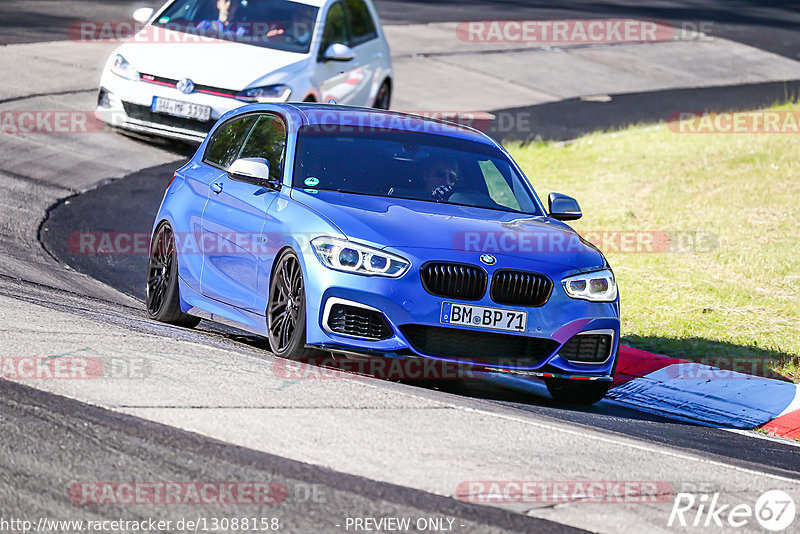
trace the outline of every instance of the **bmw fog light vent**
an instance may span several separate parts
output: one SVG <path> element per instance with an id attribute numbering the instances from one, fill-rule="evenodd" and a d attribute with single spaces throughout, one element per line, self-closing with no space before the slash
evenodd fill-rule
<path id="1" fill-rule="evenodd" d="M 608 360 L 613 342 L 613 333 L 599 333 L 584 333 L 573 336 L 559 351 L 559 355 L 570 362 L 592 364 L 601 364 Z"/>
<path id="2" fill-rule="evenodd" d="M 392 329 L 387 323 L 382 314 L 376 311 L 338 303 L 332 305 L 327 319 L 327 326 L 333 332 L 349 336 L 381 340 L 392 336 Z"/>

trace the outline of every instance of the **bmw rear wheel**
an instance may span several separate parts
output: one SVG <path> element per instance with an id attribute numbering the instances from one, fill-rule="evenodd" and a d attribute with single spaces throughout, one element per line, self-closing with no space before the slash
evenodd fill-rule
<path id="1" fill-rule="evenodd" d="M 180 308 L 180 301 L 178 283 L 177 256 L 173 231 L 169 223 L 163 222 L 156 230 L 152 239 L 147 273 L 146 292 L 146 301 L 148 316 L 152 319 L 180 326 L 193 328 L 200 322 L 199 318 L 183 313 Z"/>
<path id="2" fill-rule="evenodd" d="M 306 340 L 306 313 L 305 290 L 303 275 L 299 260 L 292 250 L 287 250 L 277 259 L 270 286 L 267 314 L 268 337 L 271 349 L 275 356 L 296 359 L 309 357 L 319 354 L 319 351 L 305 348 Z"/>

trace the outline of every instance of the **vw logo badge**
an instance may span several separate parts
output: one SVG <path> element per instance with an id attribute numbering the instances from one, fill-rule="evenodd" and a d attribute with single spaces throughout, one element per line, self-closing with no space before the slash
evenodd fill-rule
<path id="1" fill-rule="evenodd" d="M 190 94 L 194 92 L 195 86 L 193 82 L 187 78 L 179 80 L 176 86 L 179 91 L 184 94 Z"/>
<path id="2" fill-rule="evenodd" d="M 484 254 L 480 256 L 481 263 L 482 262 L 487 265 L 494 265 L 497 261 L 495 257 L 489 254 Z"/>

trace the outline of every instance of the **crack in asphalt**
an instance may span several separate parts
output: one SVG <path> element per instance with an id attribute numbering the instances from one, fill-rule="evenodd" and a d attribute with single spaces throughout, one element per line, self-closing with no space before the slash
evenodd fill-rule
<path id="1" fill-rule="evenodd" d="M 537 45 L 526 47 L 522 47 L 499 49 L 465 50 L 457 51 L 429 52 L 420 52 L 392 55 L 392 59 L 409 59 L 466 56 L 476 56 L 494 54 L 507 54 L 534 52 L 567 52 L 571 50 L 594 49 L 599 49 L 615 47 L 657 45 L 661 45 L 672 42 L 689 42 L 686 40 L 676 39 L 669 41 L 647 42 L 648 41 L 634 42 L 604 43 L 586 43 L 565 45 L 561 44 L 557 45 Z"/>
<path id="2" fill-rule="evenodd" d="M 40 93 L 36 93 L 3 99 L 0 99 L 0 105 L 13 102 L 21 101 L 43 97 L 54 96 L 63 96 L 97 91 L 97 88 L 92 88 L 90 89 L 79 89 L 60 91 Z"/>
<path id="3" fill-rule="evenodd" d="M 365 411 L 370 410 L 374 411 L 421 410 L 427 411 L 436 410 L 453 410 L 457 408 L 450 406 L 395 406 L 391 407 L 369 406 L 344 406 L 326 405 L 304 406 L 293 406 L 289 405 L 279 406 L 230 406 L 176 405 L 156 405 L 152 406 L 142 405 L 107 405 L 108 408 L 115 409 L 197 409 L 206 410 L 204 409 L 258 410 L 281 410 L 285 409 L 296 410 L 354 410 Z"/>
<path id="4" fill-rule="evenodd" d="M 0 173 L 1 173 L 12 179 L 35 184 L 36 185 L 52 189 L 67 191 L 71 193 L 77 193 L 78 190 L 59 184 L 54 183 L 38 178 L 22 174 L 5 169 L 0 169 Z"/>

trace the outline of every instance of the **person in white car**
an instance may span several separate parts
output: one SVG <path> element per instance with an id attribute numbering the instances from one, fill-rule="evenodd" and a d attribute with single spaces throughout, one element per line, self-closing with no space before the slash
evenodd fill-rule
<path id="1" fill-rule="evenodd" d="M 216 5 L 219 12 L 218 18 L 215 20 L 204 19 L 195 26 L 197 30 L 209 33 L 226 34 L 233 34 L 239 36 L 245 35 L 247 31 L 246 27 L 239 25 L 236 21 L 236 14 L 241 4 L 241 0 L 217 0 Z"/>

